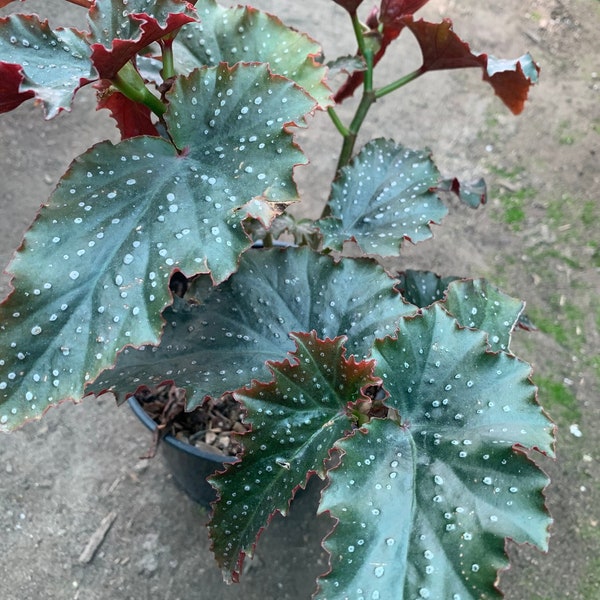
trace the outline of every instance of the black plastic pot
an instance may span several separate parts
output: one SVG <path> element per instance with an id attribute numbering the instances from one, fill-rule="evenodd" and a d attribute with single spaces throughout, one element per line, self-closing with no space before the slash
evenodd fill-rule
<path id="1" fill-rule="evenodd" d="M 206 480 L 208 476 L 223 468 L 226 463 L 235 462 L 236 458 L 216 453 L 209 453 L 199 449 L 192 445 L 184 443 L 167 434 L 161 441 L 159 447 L 164 457 L 176 483 L 191 499 L 209 509 L 211 501 L 216 499 L 215 491 Z M 144 425 L 150 430 L 154 432 L 158 426 L 144 410 L 136 398 L 133 396 L 128 399 L 129 406 Z"/>

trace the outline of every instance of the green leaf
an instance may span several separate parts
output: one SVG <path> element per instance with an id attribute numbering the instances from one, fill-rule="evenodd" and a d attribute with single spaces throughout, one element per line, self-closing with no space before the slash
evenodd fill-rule
<path id="1" fill-rule="evenodd" d="M 342 453 L 341 464 L 328 472 L 329 485 L 324 489 L 319 507 L 319 514 L 327 512 L 338 521 L 332 531 L 326 538 L 322 546 L 330 553 L 330 572 L 319 578 L 316 599 L 347 598 L 419 598 L 418 594 L 403 595 L 403 582 L 408 579 L 408 558 L 415 506 L 414 455 L 410 437 L 405 434 L 397 423 L 389 420 L 374 419 L 351 436 L 337 442 L 335 448 Z M 431 595 L 431 599 L 451 597 Z"/>
<path id="2" fill-rule="evenodd" d="M 251 208 L 247 213 L 251 216 L 262 209 L 266 223 L 283 209 L 279 204 L 297 199 L 297 191 L 292 176 L 293 167 L 307 162 L 288 131 L 290 125 L 300 126 L 304 124 L 304 116 L 314 108 L 314 101 L 292 82 L 273 76 L 264 64 L 242 64 L 229 68 L 223 64 L 218 67 L 196 70 L 188 77 L 179 77 L 168 95 L 169 107 L 165 117 L 171 137 L 183 154 L 179 159 L 192 174 L 187 176 L 195 181 L 196 192 L 206 210 L 219 212 L 225 218 L 240 221 L 248 216 L 241 208 L 248 202 Z M 218 282 L 230 273 L 215 276 Z M 257 209 L 262 204 L 268 208 Z M 225 250 L 219 247 L 219 254 Z"/>
<path id="3" fill-rule="evenodd" d="M 212 286 L 208 276 L 195 280 L 194 302 L 187 311 L 177 312 L 171 307 L 163 314 L 167 323 L 160 347 L 152 349 L 126 349 L 119 357 L 115 369 L 104 374 L 94 385 L 94 389 L 114 388 L 118 392 L 131 392 L 136 384 L 154 385 L 168 377 L 189 390 L 188 409 L 197 406 L 206 395 L 216 397 L 245 385 L 252 379 L 269 377 L 264 361 L 276 359 L 294 348 L 288 333 L 315 330 L 320 338 L 348 336 L 347 349 L 361 358 L 367 355 L 375 338 L 392 334 L 400 317 L 415 312 L 415 307 L 404 303 L 394 288 L 394 281 L 376 264 L 367 260 L 346 260 L 336 263 L 330 258 L 305 249 L 283 249 L 250 250 L 243 255 L 237 272 L 217 287 Z"/>
<path id="4" fill-rule="evenodd" d="M 234 464 L 225 472 L 212 477 L 211 482 L 220 495 L 209 527 L 214 552 L 221 567 L 237 581 L 245 555 L 251 556 L 258 535 L 276 511 L 286 514 L 290 502 L 298 487 L 303 487 L 311 474 L 325 475 L 325 462 L 333 445 L 351 426 L 347 413 L 347 405 L 362 398 L 361 389 L 379 382 L 372 377 L 373 361 L 356 362 L 353 357 L 346 361 L 342 338 L 322 341 L 313 333 L 292 334 L 297 347 L 289 360 L 268 364 L 274 379 L 269 383 L 254 382 L 251 387 L 239 390 L 235 394 L 248 411 L 245 421 L 251 425 L 251 432 L 243 437 L 244 452 L 242 461 Z"/>
<path id="5" fill-rule="evenodd" d="M 360 433 L 338 445 L 346 453 L 339 471 L 332 471 L 332 492 L 326 492 L 321 510 L 330 510 L 340 521 L 340 533 L 333 532 L 327 543 L 332 552 L 332 572 L 325 577 L 322 589 L 337 589 L 336 597 L 353 596 L 362 588 L 365 597 L 380 589 L 395 589 L 394 593 L 380 597 L 481 599 L 502 597 L 495 585 L 498 571 L 506 567 L 505 537 L 546 548 L 549 518 L 544 505 L 543 490 L 549 480 L 522 451 L 531 448 L 553 455 L 553 427 L 536 402 L 536 391 L 529 378 L 530 366 L 507 354 L 487 352 L 486 333 L 462 328 L 437 304 L 416 317 L 401 320 L 398 338 L 375 341 L 373 357 L 377 365 L 374 373 L 382 379 L 390 396 L 385 403 L 399 414 L 402 425 L 371 423 L 366 436 Z M 362 563 L 356 552 L 360 540 L 364 540 L 364 556 L 381 556 L 369 577 L 354 566 Z M 348 512 L 339 509 L 344 481 L 350 488 L 357 483 Z M 396 471 L 403 482 L 396 488 L 389 475 Z M 394 559 L 406 555 L 406 562 L 391 563 L 392 551 Z M 389 537 L 395 541 L 389 549 L 381 544 Z M 350 539 L 352 525 L 355 531 L 354 540 Z"/>
<path id="6" fill-rule="evenodd" d="M 486 204 L 488 195 L 487 190 L 487 184 L 483 178 L 468 182 L 462 182 L 455 178 L 450 178 L 439 182 L 437 186 L 438 191 L 452 192 L 464 203 L 470 207 L 475 209 L 484 204 Z"/>
<path id="7" fill-rule="evenodd" d="M 167 34 L 176 30 L 186 24 L 195 20 L 196 14 L 191 5 L 183 0 L 96 0 L 88 15 L 90 30 L 89 42 L 91 46 L 93 63 L 103 78 L 113 78 L 123 65 L 140 51 Z"/>
<path id="8" fill-rule="evenodd" d="M 443 299 L 449 283 L 457 279 L 457 277 L 449 276 L 443 278 L 430 271 L 421 271 L 409 269 L 399 275 L 400 282 L 398 286 L 402 294 L 407 301 L 421 308 L 428 306 L 435 302 Z"/>
<path id="9" fill-rule="evenodd" d="M 368 143 L 348 166 L 342 169 L 342 174 L 333 185 L 329 204 L 331 216 L 316 222 L 324 236 L 324 247 L 340 251 L 345 241 L 356 241 L 365 253 L 384 256 L 397 255 L 404 238 L 416 243 L 431 237 L 430 224 L 439 222 L 447 213 L 447 209 L 431 190 L 439 180 L 439 173 L 427 152 L 410 150 L 389 140 L 378 139 Z"/>
<path id="10" fill-rule="evenodd" d="M 524 302 L 508 296 L 483 279 L 459 281 L 454 282 L 449 285 L 444 304 L 449 313 L 456 318 L 460 326 L 479 329 L 487 333 L 490 349 L 494 351 L 508 351 L 512 331 L 517 324 L 524 307 Z"/>
<path id="11" fill-rule="evenodd" d="M 494 351 L 508 351 L 512 332 L 521 319 L 524 303 L 505 294 L 483 279 L 458 281 L 456 277 L 442 278 L 432 272 L 407 270 L 399 276 L 400 281 L 399 288 L 402 294 L 407 301 L 421 308 L 443 300 L 442 304 L 451 315 L 455 317 L 461 326 L 484 330 L 488 335 L 489 348 Z"/>
<path id="12" fill-rule="evenodd" d="M 291 170 L 304 158 L 283 126 L 301 118 L 315 103 L 289 81 L 272 78 L 265 66 L 245 65 L 230 70 L 225 66 L 197 71 L 175 85 L 166 119 L 174 140 L 185 150 L 181 153 L 164 139 L 140 136 L 114 145 L 108 142 L 97 145 L 74 162 L 32 227 L 10 267 L 15 289 L 0 309 L 0 425 L 9 429 L 40 415 L 46 407 L 68 397 L 79 398 L 85 384 L 114 362 L 116 352 L 127 344 L 157 344 L 162 323 L 160 312 L 169 302 L 168 279 L 175 268 L 191 274 L 210 271 L 213 280 L 222 281 L 237 267 L 238 255 L 252 244 L 242 229 L 242 221 L 259 206 L 277 213 L 281 203 L 296 195 Z M 192 125 L 179 131 L 176 112 Z M 216 116 L 214 106 L 221 106 L 222 116 Z M 236 128 L 230 128 L 230 119 L 236 119 Z"/>
<path id="13" fill-rule="evenodd" d="M 36 15 L 11 15 L 0 20 L 0 74 L 4 65 L 19 65 L 21 69 L 20 73 L 10 69 L 2 76 L 11 77 L 14 81 L 11 87 L 13 93 L 18 92 L 22 95 L 21 101 L 32 95 L 42 103 L 46 119 L 54 118 L 61 110 L 70 110 L 73 96 L 81 86 L 96 79 L 98 75 L 90 59 L 90 50 L 84 34 L 73 29 L 51 29 L 46 21 L 40 21 Z M 0 105 L 4 104 L 0 95 Z"/>
<path id="14" fill-rule="evenodd" d="M 326 69 L 315 60 L 322 54 L 320 46 L 306 35 L 284 25 L 278 18 L 250 7 L 225 8 L 210 0 L 205 0 L 197 6 L 200 22 L 189 24 L 182 28 L 174 44 L 175 65 L 179 72 L 188 73 L 199 65 L 216 65 L 222 62 L 233 64 L 240 62 L 257 62 L 268 63 L 272 72 L 294 81 L 316 100 L 320 107 L 331 106 L 331 91 L 325 83 Z"/>

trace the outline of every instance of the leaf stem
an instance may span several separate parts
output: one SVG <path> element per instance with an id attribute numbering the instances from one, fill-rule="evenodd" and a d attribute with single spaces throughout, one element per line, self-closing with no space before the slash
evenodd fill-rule
<path id="1" fill-rule="evenodd" d="M 375 93 L 376 99 L 382 98 L 384 96 L 400 88 L 421 76 L 425 72 L 420 68 L 416 70 L 389 84 L 378 89 Z"/>
<path id="2" fill-rule="evenodd" d="M 92 7 L 92 1 L 90 0 L 66 0 L 69 2 L 76 5 L 89 9 Z"/>
<path id="3" fill-rule="evenodd" d="M 358 134 L 371 106 L 376 100 L 376 92 L 364 90 L 363 95 L 350 125 L 344 139 L 337 166 L 337 173 L 343 167 L 348 164 L 351 159 Z"/>
<path id="4" fill-rule="evenodd" d="M 365 55 L 366 47 L 363 30 L 363 26 L 355 11 L 351 16 L 352 23 L 355 35 L 359 48 L 360 53 L 364 56 Z"/>
<path id="5" fill-rule="evenodd" d="M 112 80 L 116 88 L 128 98 L 138 103 L 144 104 L 160 118 L 166 111 L 166 107 L 145 85 L 144 81 L 132 63 L 128 62 L 117 74 Z"/>
<path id="6" fill-rule="evenodd" d="M 165 81 L 175 76 L 173 49 L 172 43 L 173 45 L 174 36 L 168 35 L 160 40 L 160 44 L 162 52 L 162 65 L 161 74 L 163 81 Z"/>
<path id="7" fill-rule="evenodd" d="M 330 117 L 335 126 L 338 131 L 343 137 L 347 136 L 349 132 L 347 127 L 343 124 L 339 116 L 333 107 L 329 107 L 327 110 Z"/>

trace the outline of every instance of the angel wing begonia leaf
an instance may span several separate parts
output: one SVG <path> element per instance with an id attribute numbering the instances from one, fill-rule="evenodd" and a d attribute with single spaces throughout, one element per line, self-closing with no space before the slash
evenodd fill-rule
<path id="1" fill-rule="evenodd" d="M 5 7 L 9 4 L 15 1 L 16 0 L 0 0 L 0 8 L 4 8 Z M 21 0 L 19 1 L 23 1 L 25 0 Z"/>
<path id="2" fill-rule="evenodd" d="M 117 90 L 108 85 L 103 85 L 106 80 L 104 80 L 95 87 L 99 90 L 97 110 L 104 108 L 110 111 L 111 116 L 116 122 L 123 140 L 141 135 L 159 136 L 157 129 L 152 120 L 150 109 L 145 105 L 132 101 Z"/>
<path id="3" fill-rule="evenodd" d="M 192 6 L 184 0 L 154 0 L 150 3 L 145 0 L 96 0 L 88 15 L 90 29 L 89 42 L 91 46 L 91 57 L 95 67 L 103 78 L 112 79 L 123 65 L 142 49 L 169 33 L 178 29 L 197 18 Z"/>
<path id="4" fill-rule="evenodd" d="M 352 597 L 359 588 L 363 597 L 433 598 L 500 599 L 502 595 L 496 586 L 498 571 L 506 568 L 505 538 L 546 548 L 550 521 L 544 502 L 543 492 L 549 478 L 523 453 L 523 449 L 535 449 L 553 455 L 553 426 L 536 401 L 536 391 L 529 379 L 530 366 L 504 353 L 488 353 L 485 332 L 459 328 L 455 320 L 437 305 L 417 317 L 402 319 L 398 337 L 376 341 L 373 355 L 376 365 L 375 374 L 381 377 L 390 396 L 384 402 L 397 411 L 401 422 L 375 420 L 336 444 L 343 454 L 340 466 L 330 471 L 331 485 L 324 490 L 319 511 L 329 511 L 339 522 L 324 543 L 330 554 L 330 572 L 320 578 L 317 598 Z"/>
<path id="5" fill-rule="evenodd" d="M 399 275 L 399 288 L 403 296 L 408 302 L 423 308 L 437 302 L 447 310 L 458 322 L 463 327 L 476 328 L 488 334 L 488 345 L 494 351 L 508 351 L 512 332 L 521 320 L 524 303 L 505 294 L 484 279 L 468 280 L 460 280 L 456 277 L 441 277 L 432 272 L 408 270 Z"/>
<path id="6" fill-rule="evenodd" d="M 0 113 L 9 112 L 27 100 L 35 96 L 34 92 L 30 90 L 24 92 L 20 91 L 20 86 L 24 79 L 23 71 L 21 65 L 13 64 L 0 63 Z"/>
<path id="7" fill-rule="evenodd" d="M 447 213 L 447 209 L 432 190 L 439 180 L 439 174 L 428 152 L 410 150 L 389 140 L 380 139 L 369 142 L 349 165 L 343 168 L 339 179 L 334 182 L 329 203 L 332 215 L 317 222 L 317 226 L 322 230 L 324 247 L 341 250 L 345 241 L 356 241 L 365 253 L 384 256 L 397 255 L 402 241 L 408 239 L 415 243 L 431 237 L 430 223 L 439 223 Z"/>
<path id="8" fill-rule="evenodd" d="M 40 415 L 47 407 L 65 398 L 80 398 L 84 385 L 114 362 L 116 354 L 124 345 L 157 344 L 163 322 L 159 312 L 170 302 L 168 283 L 171 272 L 178 268 L 186 273 L 209 272 L 217 283 L 237 268 L 239 254 L 252 244 L 241 227 L 247 213 L 244 207 L 254 196 L 276 211 L 296 194 L 291 170 L 304 159 L 284 125 L 300 121 L 315 102 L 288 80 L 271 77 L 265 65 L 241 65 L 231 70 L 224 66 L 196 71 L 172 89 L 169 110 L 185 116 L 186 131 L 178 130 L 179 119 L 164 115 L 173 140 L 183 148 L 181 152 L 165 139 L 146 136 L 135 137 L 115 145 L 109 142 L 98 144 L 75 161 L 25 237 L 23 244 L 9 268 L 14 289 L 0 308 L 0 427 L 9 429 Z M 231 118 L 236 120 L 237 128 L 230 129 Z M 215 115 L 215 106 L 220 107 L 221 117 Z"/>
<path id="9" fill-rule="evenodd" d="M 347 350 L 362 359 L 368 354 L 375 338 L 392 334 L 401 316 L 415 313 L 416 307 L 404 302 L 394 288 L 395 281 L 370 260 L 345 260 L 337 263 L 306 248 L 252 249 L 241 257 L 239 269 L 228 279 L 216 287 L 204 276 L 195 280 L 190 291 L 193 302 L 186 312 L 172 306 L 164 311 L 166 325 L 159 348 L 127 349 L 119 356 L 115 368 L 102 374 L 93 386 L 95 392 L 108 388 L 120 394 L 132 393 L 138 384 L 153 385 L 160 383 L 167 375 L 189 391 L 187 404 L 190 409 L 200 404 L 207 395 L 217 397 L 247 384 L 250 380 L 268 377 L 266 361 L 276 359 L 294 348 L 289 336 L 290 331 L 316 331 L 320 339 L 347 335 Z"/>
<path id="10" fill-rule="evenodd" d="M 455 318 L 461 326 L 478 329 L 488 334 L 488 343 L 491 350 L 496 351 L 509 351 L 511 333 L 517 325 L 525 303 L 509 296 L 485 280 L 481 279 L 450 282 L 442 305 Z"/>
<path id="11" fill-rule="evenodd" d="M 54 118 L 61 110 L 69 110 L 75 93 L 83 85 L 96 79 L 98 75 L 91 61 L 90 50 L 84 34 L 74 29 L 51 29 L 47 21 L 40 21 L 36 15 L 11 15 L 0 20 L 0 111 L 5 112 L 14 108 L 27 98 L 35 98 L 42 104 L 47 119 Z"/>
<path id="12" fill-rule="evenodd" d="M 405 17 L 412 15 L 430 1 L 428 0 L 382 0 L 381 4 L 379 20 L 382 27 L 383 43 L 388 44 L 400 34 L 405 25 Z"/>
<path id="13" fill-rule="evenodd" d="M 450 178 L 439 182 L 436 189 L 439 191 L 452 192 L 464 203 L 471 208 L 477 208 L 487 202 L 487 184 L 483 178 L 473 181 L 468 182 L 460 181 L 456 178 Z"/>
<path id="14" fill-rule="evenodd" d="M 250 7 L 225 8 L 212 0 L 205 0 L 197 7 L 201 21 L 184 26 L 174 43 L 175 64 L 179 72 L 186 73 L 200 65 L 216 65 L 220 62 L 231 64 L 241 62 L 267 62 L 272 72 L 292 80 L 316 100 L 321 108 L 331 105 L 331 91 L 325 83 L 326 68 L 316 61 L 322 52 L 321 47 L 306 35 L 284 25 L 278 18 Z"/>
<path id="15" fill-rule="evenodd" d="M 432 272 L 415 270 L 408 269 L 398 275 L 400 283 L 398 287 L 403 296 L 407 301 L 416 306 L 423 308 L 443 299 L 449 284 L 459 277 L 452 276 L 442 277 Z"/>
<path id="16" fill-rule="evenodd" d="M 222 568 L 230 573 L 233 580 L 237 581 L 245 555 L 251 556 L 258 536 L 276 511 L 285 514 L 296 490 L 304 485 L 313 472 L 324 478 L 326 460 L 333 445 L 352 426 L 347 413 L 347 404 L 367 398 L 360 393 L 365 386 L 378 384 L 378 380 L 372 377 L 373 361 L 356 362 L 353 356 L 346 360 L 343 344 L 344 338 L 321 340 L 313 333 L 292 334 L 296 349 L 286 361 L 268 363 L 274 379 L 268 383 L 255 382 L 249 387 L 238 390 L 234 396 L 243 403 L 246 411 L 245 422 L 251 425 L 251 433 L 243 438 L 244 453 L 241 460 L 210 480 L 219 495 L 209 527 L 216 558 Z"/>
<path id="17" fill-rule="evenodd" d="M 408 17 L 406 24 L 416 38 L 423 56 L 423 64 L 421 68 L 423 72 L 434 70 L 478 67 L 482 69 L 483 79 L 489 83 L 499 97 L 514 114 L 519 114 L 523 110 L 530 86 L 538 81 L 539 68 L 528 53 L 515 60 L 500 60 L 485 54 L 473 54 L 468 44 L 462 40 L 452 29 L 452 23 L 448 18 L 439 23 L 430 23 L 423 20 L 415 21 Z"/>
<path id="18" fill-rule="evenodd" d="M 341 6 L 348 11 L 351 15 L 355 14 L 359 6 L 362 4 L 363 0 L 334 0 L 335 3 Z"/>

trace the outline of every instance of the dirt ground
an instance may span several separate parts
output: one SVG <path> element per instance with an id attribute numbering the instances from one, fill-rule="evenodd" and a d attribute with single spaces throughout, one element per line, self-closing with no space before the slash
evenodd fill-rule
<path id="1" fill-rule="evenodd" d="M 436 228 L 434 240 L 406 249 L 401 267 L 432 268 L 439 273 L 488 277 L 513 295 L 524 298 L 539 332 L 517 334 L 515 342 L 520 354 L 534 365 L 541 401 L 558 425 L 558 459 L 541 461 L 553 480 L 546 499 L 555 520 L 549 553 L 507 544 L 514 566 L 501 576 L 500 586 L 510 600 L 600 599 L 600 383 L 600 229 L 600 168 L 600 1 L 592 0 L 432 0 L 421 14 L 431 19 L 452 16 L 456 31 L 476 49 L 510 59 L 530 50 L 543 69 L 540 85 L 532 91 L 526 111 L 516 119 L 501 105 L 475 71 L 428 75 L 377 106 L 364 138 L 383 134 L 412 147 L 430 146 L 443 174 L 487 178 L 491 193 L 488 207 L 475 211 L 454 203 L 443 227 Z M 0 597 L 4 600 L 92 600 L 301 599 L 310 597 L 316 576 L 325 570 L 327 558 L 318 543 L 330 524 L 327 518 L 313 518 L 317 495 L 314 489 L 295 502 L 289 519 L 277 517 L 261 538 L 256 554 L 239 586 L 226 587 L 209 551 L 205 513 L 175 487 L 161 459 L 142 461 L 137 458 L 147 449 L 151 438 L 126 407 L 116 408 L 110 396 L 50 410 L 44 419 L 0 439 Z M 6 264 L 26 227 L 74 156 L 99 140 L 117 137 L 107 115 L 93 113 L 93 94 L 78 95 L 74 111 L 44 123 L 40 109 L 28 104 L 0 118 L 0 263 Z M 328 58 L 355 50 L 351 38 L 340 34 L 344 12 L 330 0 L 295 2 L 256 1 L 258 8 L 279 9 L 282 19 L 322 41 Z M 307 200 L 300 211 L 315 216 L 328 191 L 324 184 L 333 172 L 338 141 L 326 115 L 320 114 L 298 138 L 313 164 L 298 171 L 298 181 Z M 29 0 L 15 9 L 38 11 L 56 25 L 81 23 L 82 12 L 61 0 Z M 92 562 L 84 565 L 77 560 L 102 519 L 114 511 L 117 517 Z M 405 45 L 401 65 L 406 72 L 419 56 L 411 43 Z M 398 58 L 384 62 L 379 81 L 398 65 Z M 0 281 L 0 294 L 9 291 L 7 276 Z M 349 116 L 351 105 L 340 112 Z"/>

